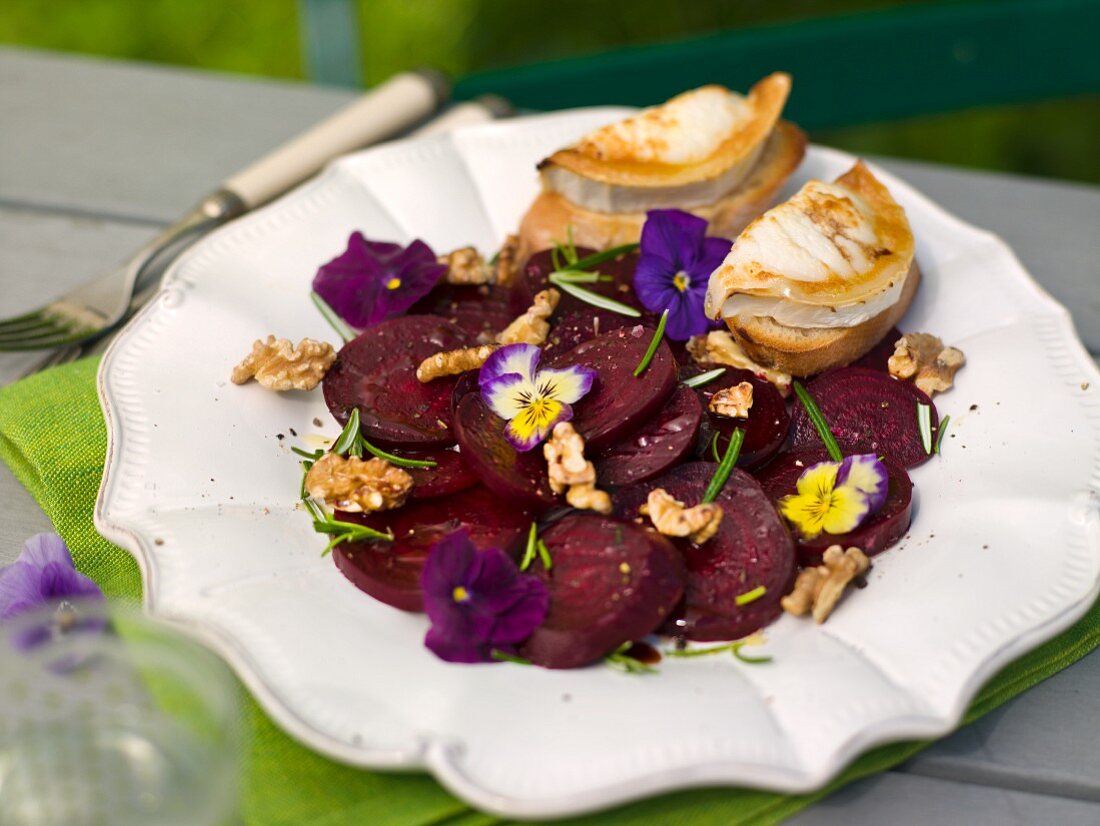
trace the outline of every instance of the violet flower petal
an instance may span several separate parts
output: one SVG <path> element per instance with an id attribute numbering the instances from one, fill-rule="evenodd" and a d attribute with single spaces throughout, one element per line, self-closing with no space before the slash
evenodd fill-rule
<path id="1" fill-rule="evenodd" d="M 682 210 L 667 209 L 649 211 L 641 233 L 640 244 L 641 256 L 656 256 L 675 266 L 675 271 L 683 270 L 695 260 L 694 250 L 701 246 L 706 233 L 707 221 Z"/>
<path id="2" fill-rule="evenodd" d="M 0 619 L 8 619 L 41 605 L 66 599 L 90 598 L 103 599 L 102 593 L 94 581 L 75 570 L 68 548 L 58 535 L 44 533 L 33 536 L 25 542 L 19 557 L 15 563 L 0 570 Z"/>
<path id="3" fill-rule="evenodd" d="M 869 513 L 874 513 L 884 504 L 887 497 L 889 483 L 888 472 L 884 464 L 873 454 L 849 455 L 843 459 L 837 471 L 836 486 L 849 485 L 867 496 L 869 504 Z"/>
<path id="4" fill-rule="evenodd" d="M 313 282 L 313 289 L 352 327 L 362 329 L 402 314 L 429 292 L 446 272 L 446 266 L 439 264 L 431 248 L 417 239 L 406 247 L 397 244 L 369 241 L 359 231 L 351 234 L 344 252 L 320 268 Z"/>
<path id="5" fill-rule="evenodd" d="M 487 384 L 504 375 L 514 374 L 519 375 L 530 382 L 534 381 L 541 355 L 541 349 L 534 345 L 521 343 L 503 346 L 493 352 L 479 370 L 479 387 L 484 392 Z"/>

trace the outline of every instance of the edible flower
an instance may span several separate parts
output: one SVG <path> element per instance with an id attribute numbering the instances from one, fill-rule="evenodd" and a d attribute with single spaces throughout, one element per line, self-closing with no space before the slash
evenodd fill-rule
<path id="1" fill-rule="evenodd" d="M 684 341 L 695 335 L 701 335 L 716 326 L 704 313 L 704 300 L 710 275 L 722 263 L 733 242 L 722 238 L 706 237 L 707 221 L 689 213 L 671 209 L 649 211 L 641 235 L 640 254 L 634 277 L 634 291 L 645 308 L 657 313 L 669 310 L 666 334 L 671 340 Z"/>
<path id="2" fill-rule="evenodd" d="M 500 549 L 494 548 L 478 551 L 465 531 L 456 531 L 433 545 L 428 554 L 421 576 L 425 610 L 432 624 L 425 638 L 425 645 L 440 658 L 449 662 L 466 663 L 487 662 L 500 659 L 494 652 L 510 655 L 515 654 L 515 646 L 527 639 L 548 614 L 549 595 L 543 582 L 535 577 L 521 574 L 512 559 Z"/>
<path id="3" fill-rule="evenodd" d="M 106 624 L 101 616 L 82 617 L 73 601 L 88 600 L 103 600 L 102 592 L 93 581 L 76 570 L 66 544 L 57 534 L 43 533 L 32 537 L 25 542 L 15 563 L 0 569 L 0 620 L 9 620 L 44 606 L 56 608 L 49 618 L 19 630 L 12 640 L 18 648 L 28 650 L 46 642 L 57 634 L 78 630 L 99 630 Z"/>
<path id="4" fill-rule="evenodd" d="M 423 241 L 415 240 L 406 247 L 393 243 L 369 241 L 359 232 L 354 232 L 349 238 L 346 251 L 320 268 L 313 282 L 313 289 L 332 309 L 336 314 L 354 328 L 363 329 L 402 314 L 428 293 L 447 271 L 447 265 L 439 263 L 435 254 Z"/>
<path id="5" fill-rule="evenodd" d="M 483 401 L 499 416 L 508 422 L 504 430 L 505 436 L 519 452 L 529 451 L 547 438 L 555 425 L 572 418 L 572 405 L 588 393 L 596 376 L 595 370 L 580 366 L 537 370 L 542 351 L 534 345 L 515 344 L 498 348 L 480 368 L 479 385 Z"/>
<path id="6" fill-rule="evenodd" d="M 841 462 L 821 462 L 808 467 L 797 480 L 797 493 L 783 497 L 778 503 L 780 513 L 796 527 L 805 538 L 813 538 L 823 532 L 831 534 L 844 534 L 853 530 L 885 503 L 888 485 L 888 475 L 885 467 L 874 454 L 846 456 Z"/>

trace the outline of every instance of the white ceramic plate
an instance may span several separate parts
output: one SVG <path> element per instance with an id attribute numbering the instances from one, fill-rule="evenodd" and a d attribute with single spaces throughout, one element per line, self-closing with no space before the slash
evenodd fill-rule
<path id="1" fill-rule="evenodd" d="M 353 588 L 319 552 L 324 543 L 295 505 L 300 477 L 291 432 L 336 434 L 320 393 L 281 395 L 227 381 L 231 368 L 261 335 L 334 339 L 306 296 L 316 267 L 342 250 L 350 230 L 404 243 L 418 236 L 440 251 L 467 244 L 494 250 L 536 192 L 535 161 L 594 126 L 622 117 L 623 110 L 603 108 L 526 118 L 417 142 L 399 143 L 343 158 L 312 182 L 201 243 L 173 267 L 160 298 L 118 337 L 104 360 L 99 379 L 110 445 L 95 523 L 104 535 L 133 552 L 142 569 L 148 610 L 194 630 L 226 657 L 278 724 L 313 749 L 362 767 L 428 770 L 455 793 L 483 809 L 514 816 L 564 816 L 682 787 L 727 783 L 802 793 L 823 785 L 861 751 L 892 739 L 937 737 L 953 729 L 978 687 L 1003 665 L 1077 620 L 1098 593 L 1100 550 L 1096 488 L 1100 483 L 1100 378 L 1076 337 L 1067 313 L 1035 284 L 1002 241 L 948 215 L 905 184 L 881 174 L 912 220 L 924 282 L 903 328 L 934 331 L 967 353 L 955 390 L 936 399 L 951 421 L 942 456 L 913 471 L 917 509 L 909 536 L 876 560 L 869 587 L 846 601 L 824 627 L 786 617 L 767 629 L 769 666 L 748 666 L 725 656 L 663 662 L 658 676 L 628 676 L 600 666 L 563 673 L 508 665 L 469 666 L 444 664 L 422 647 L 426 620 L 382 605 Z M 786 190 L 792 191 L 809 177 L 831 179 L 854 161 L 842 152 L 813 147 Z"/>

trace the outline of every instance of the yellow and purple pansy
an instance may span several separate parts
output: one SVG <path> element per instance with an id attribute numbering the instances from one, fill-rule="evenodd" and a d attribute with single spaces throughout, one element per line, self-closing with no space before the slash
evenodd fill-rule
<path id="1" fill-rule="evenodd" d="M 572 419 L 572 405 L 588 393 L 596 377 L 595 370 L 580 366 L 538 370 L 541 351 L 536 345 L 515 344 L 502 347 L 493 353 L 480 369 L 479 385 L 482 398 L 494 413 L 507 421 L 505 436 L 519 452 L 529 451 L 546 439 L 556 423 Z"/>
<path id="2" fill-rule="evenodd" d="M 847 456 L 840 462 L 821 462 L 806 468 L 797 481 L 797 493 L 782 498 L 778 504 L 780 513 L 798 529 L 803 537 L 812 538 L 822 533 L 843 534 L 852 531 L 882 506 L 886 498 L 888 486 L 888 473 L 883 463 L 873 454 Z"/>

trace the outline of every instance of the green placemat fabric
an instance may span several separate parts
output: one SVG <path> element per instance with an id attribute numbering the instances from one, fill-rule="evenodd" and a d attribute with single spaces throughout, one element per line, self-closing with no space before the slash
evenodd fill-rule
<path id="1" fill-rule="evenodd" d="M 103 465 L 107 436 L 94 385 L 98 357 L 59 367 L 0 389 L 0 456 L 33 495 L 69 545 L 78 568 L 96 580 L 110 598 L 139 601 L 142 585 L 137 566 L 128 553 L 101 538 L 93 528 L 92 515 Z M 313 753 L 281 732 L 250 697 L 243 708 L 251 731 L 242 786 L 242 818 L 247 824 L 333 826 L 368 823 L 383 826 L 479 826 L 508 822 L 472 811 L 424 774 L 381 774 L 347 767 Z M 674 826 L 759 826 L 777 823 L 844 784 L 896 766 L 929 744 L 922 741 L 886 745 L 862 756 L 828 787 L 812 795 L 788 796 L 743 789 L 705 789 L 665 795 L 565 823 L 622 825 L 660 822 Z M 964 719 L 968 723 L 1084 656 L 1100 644 L 1100 602 L 1075 626 L 1008 666 L 983 688 Z"/>

